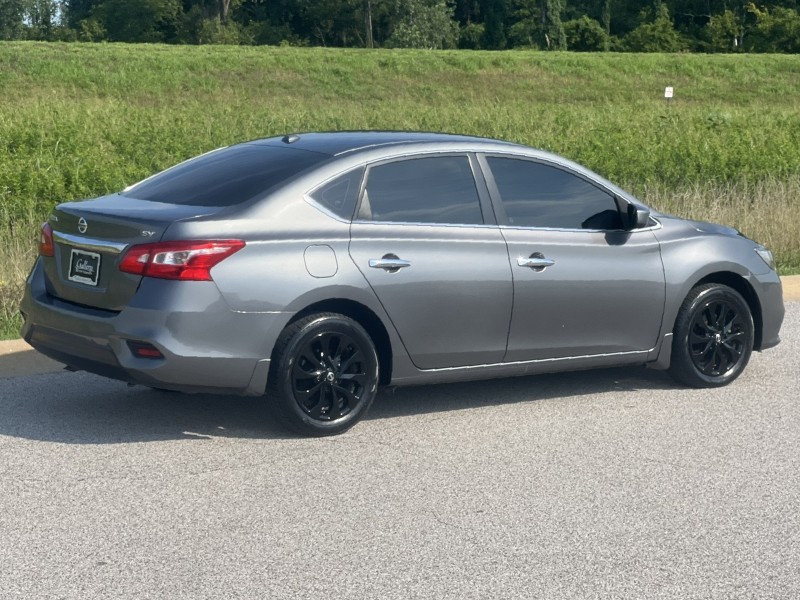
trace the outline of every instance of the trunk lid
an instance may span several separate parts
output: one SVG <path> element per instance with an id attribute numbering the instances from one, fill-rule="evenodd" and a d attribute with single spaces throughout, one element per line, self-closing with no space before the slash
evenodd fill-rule
<path id="1" fill-rule="evenodd" d="M 114 194 L 87 201 L 64 203 L 55 208 L 49 219 L 53 232 L 55 256 L 43 258 L 48 293 L 62 300 L 105 310 L 120 311 L 128 304 L 138 288 L 142 277 L 122 272 L 117 268 L 122 255 L 132 245 L 160 241 L 170 224 L 178 221 L 213 214 L 223 209 L 216 207 L 203 207 L 144 201 Z"/>

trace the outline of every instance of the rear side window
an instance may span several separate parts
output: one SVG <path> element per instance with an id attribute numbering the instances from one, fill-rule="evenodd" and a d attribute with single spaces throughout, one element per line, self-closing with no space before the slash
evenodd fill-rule
<path id="1" fill-rule="evenodd" d="M 509 158 L 487 157 L 509 224 L 513 226 L 570 229 L 620 229 L 622 224 L 615 200 L 610 194 L 569 172 L 552 166 L 536 162 Z"/>
<path id="2" fill-rule="evenodd" d="M 346 220 L 352 219 L 357 200 L 364 169 L 361 167 L 340 176 L 314 190 L 309 196 L 316 202 L 334 214 Z"/>
<path id="3" fill-rule="evenodd" d="M 241 203 L 263 193 L 309 167 L 328 158 L 323 154 L 290 148 L 243 144 L 211 152 L 178 165 L 141 182 L 126 190 L 123 195 L 139 199 L 166 203 L 201 206 L 230 206 Z"/>
<path id="4" fill-rule="evenodd" d="M 388 222 L 454 224 L 482 224 L 483 219 L 476 187 L 468 156 L 440 156 L 403 160 L 374 166 L 369 169 L 368 177 L 359 212 L 359 219 Z"/>

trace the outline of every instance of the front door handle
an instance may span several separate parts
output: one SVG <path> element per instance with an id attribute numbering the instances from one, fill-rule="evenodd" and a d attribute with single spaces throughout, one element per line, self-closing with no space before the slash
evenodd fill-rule
<path id="1" fill-rule="evenodd" d="M 399 269 L 411 266 L 411 262 L 400 258 L 393 254 L 387 254 L 379 259 L 369 259 L 368 265 L 372 268 L 383 269 L 391 273 L 397 272 Z"/>
<path id="2" fill-rule="evenodd" d="M 555 265 L 555 260 L 544 257 L 544 255 L 536 251 L 527 258 L 518 256 L 517 261 L 518 266 L 531 268 L 538 272 L 542 271 L 546 268 Z"/>

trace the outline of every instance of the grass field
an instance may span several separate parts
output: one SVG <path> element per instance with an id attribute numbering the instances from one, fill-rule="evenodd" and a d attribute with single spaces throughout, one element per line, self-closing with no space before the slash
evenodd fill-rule
<path id="1" fill-rule="evenodd" d="M 0 336 L 16 335 L 16 303 L 40 223 L 56 202 L 93 196 L 120 188 L 184 158 L 236 141 L 295 131 L 375 128 L 449 131 L 503 138 L 554 151 L 581 162 L 627 188 L 660 210 L 727 223 L 773 248 L 783 273 L 800 273 L 800 62 L 796 56 L 653 55 L 510 52 L 348 50 L 317 48 L 297 48 L 25 43 L 0 43 Z M 668 105 L 662 95 L 666 85 L 675 87 L 675 99 Z"/>

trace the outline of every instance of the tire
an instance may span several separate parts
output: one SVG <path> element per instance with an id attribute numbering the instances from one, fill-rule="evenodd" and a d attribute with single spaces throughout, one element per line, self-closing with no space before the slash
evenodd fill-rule
<path id="1" fill-rule="evenodd" d="M 338 434 L 350 428 L 366 415 L 376 395 L 378 383 L 378 361 L 374 343 L 362 326 L 344 315 L 333 313 L 320 313 L 305 317 L 287 326 L 279 337 L 273 354 L 267 388 L 267 399 L 274 413 L 285 426 L 298 433 L 310 436 L 324 436 Z"/>
<path id="2" fill-rule="evenodd" d="M 729 384 L 742 373 L 749 361 L 754 343 L 754 328 L 752 315 L 748 304 L 738 292 L 728 286 L 713 283 L 698 286 L 692 289 L 680 308 L 673 332 L 674 336 L 669 374 L 677 381 L 691 387 L 704 388 L 719 387 Z"/>

